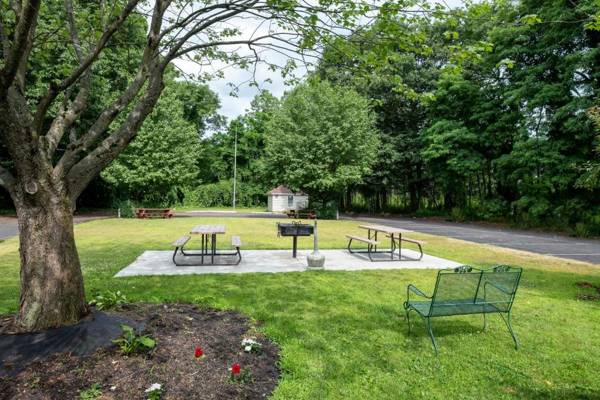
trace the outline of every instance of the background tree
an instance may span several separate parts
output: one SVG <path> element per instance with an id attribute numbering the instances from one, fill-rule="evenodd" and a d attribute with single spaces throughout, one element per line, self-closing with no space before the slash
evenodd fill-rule
<path id="1" fill-rule="evenodd" d="M 175 204 L 183 195 L 184 189 L 198 179 L 197 159 L 200 148 L 200 140 L 214 116 L 219 105 L 217 97 L 208 87 L 170 80 L 166 84 L 164 92 L 153 111 L 145 121 L 136 137 L 131 143 L 101 174 L 102 178 L 109 183 L 115 191 L 115 196 L 122 200 L 133 200 L 144 204 L 165 206 Z"/>
<path id="2" fill-rule="evenodd" d="M 312 80 L 295 88 L 283 98 L 281 108 L 275 112 L 268 124 L 266 146 L 266 164 L 273 183 L 283 183 L 294 189 L 300 189 L 309 194 L 311 198 L 324 204 L 337 198 L 350 185 L 359 183 L 365 174 L 369 173 L 377 151 L 378 141 L 377 134 L 374 128 L 374 118 L 370 111 L 368 101 L 351 89 L 337 89 L 326 81 Z"/>
<path id="3" fill-rule="evenodd" d="M 581 167 L 583 174 L 578 179 L 576 183 L 577 187 L 586 189 L 593 191 L 600 189 L 600 106 L 596 106 L 588 109 L 588 115 L 596 126 L 596 132 L 599 134 L 596 136 L 595 149 L 595 158 L 585 162 Z"/>
<path id="4" fill-rule="evenodd" d="M 439 42 L 442 31 L 431 24 L 429 19 L 413 18 L 409 20 L 380 20 L 366 32 L 362 32 L 347 39 L 340 39 L 327 47 L 316 73 L 322 78 L 344 87 L 350 87 L 372 100 L 380 141 L 372 173 L 366 176 L 361 184 L 353 186 L 348 190 L 344 205 L 351 208 L 352 194 L 358 192 L 367 198 L 370 204 L 369 211 L 378 212 L 388 209 L 388 200 L 394 191 L 410 193 L 410 210 L 418 209 L 421 189 L 423 185 L 419 133 L 426 120 L 425 98 L 433 89 L 441 64 L 448 59 L 447 51 Z M 399 40 L 392 43 L 380 39 L 379 32 L 386 31 L 386 26 Z M 385 45 L 391 45 L 389 49 L 380 49 Z"/>

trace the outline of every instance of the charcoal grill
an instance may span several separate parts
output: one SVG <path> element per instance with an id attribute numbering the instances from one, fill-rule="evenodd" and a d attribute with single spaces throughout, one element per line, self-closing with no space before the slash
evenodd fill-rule
<path id="1" fill-rule="evenodd" d="M 305 224 L 298 222 L 291 223 L 278 223 L 277 226 L 278 232 L 278 236 L 289 237 L 293 237 L 293 258 L 296 258 L 297 254 L 297 240 L 298 236 L 310 236 L 314 233 L 314 229 L 313 225 Z"/>

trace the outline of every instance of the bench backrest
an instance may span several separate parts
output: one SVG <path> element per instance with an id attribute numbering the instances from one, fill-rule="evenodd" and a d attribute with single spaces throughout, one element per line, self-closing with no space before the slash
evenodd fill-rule
<path id="1" fill-rule="evenodd" d="M 452 269 L 439 271 L 431 303 L 430 315 L 447 315 L 453 313 L 452 309 L 456 309 L 456 313 L 460 313 L 461 308 L 472 309 L 471 305 L 486 303 L 500 312 L 508 312 L 511 308 L 521 275 L 522 269 L 508 266 L 497 266 L 490 269 L 483 270 L 468 266 L 462 266 Z"/>

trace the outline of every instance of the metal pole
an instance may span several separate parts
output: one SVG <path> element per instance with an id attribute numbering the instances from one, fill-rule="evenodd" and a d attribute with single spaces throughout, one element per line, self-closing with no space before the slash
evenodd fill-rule
<path id="1" fill-rule="evenodd" d="M 237 169 L 237 126 L 235 130 L 234 147 L 234 168 L 233 185 L 233 210 L 237 209 L 236 208 L 236 189 Z"/>

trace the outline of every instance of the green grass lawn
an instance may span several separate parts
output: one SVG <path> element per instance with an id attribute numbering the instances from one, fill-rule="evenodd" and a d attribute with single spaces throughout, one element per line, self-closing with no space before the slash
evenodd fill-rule
<path id="1" fill-rule="evenodd" d="M 422 322 L 416 318 L 412 335 L 408 335 L 402 306 L 408 282 L 427 290 L 432 290 L 436 271 L 413 270 L 347 272 L 315 272 L 271 274 L 217 275 L 166 277 L 112 278 L 114 274 L 148 249 L 169 249 L 169 243 L 198 223 L 226 223 L 228 235 L 240 234 L 246 249 L 290 248 L 291 238 L 277 238 L 274 219 L 243 219 L 177 218 L 172 220 L 100 220 L 75 226 L 88 293 L 107 290 L 121 290 L 133 301 L 169 302 L 182 301 L 238 310 L 250 316 L 260 324 L 260 329 L 281 347 L 281 381 L 274 394 L 274 399 L 415 399 L 502 398 L 529 399 L 600 398 L 600 302 L 576 300 L 576 294 L 585 292 L 574 284 L 586 280 L 600 286 L 600 268 L 594 265 L 416 233 L 409 236 L 427 241 L 425 252 L 477 266 L 507 263 L 524 267 L 524 273 L 513 311 L 514 327 L 522 347 L 517 351 L 499 316 L 488 317 L 488 331 L 481 332 L 482 316 L 466 316 L 434 319 L 433 325 L 441 355 L 435 356 Z M 16 238 L 0 243 L 0 314 L 15 311 L 18 301 L 18 244 Z M 344 232 L 359 232 L 356 223 L 347 221 L 321 221 L 318 228 L 322 248 L 345 247 Z M 310 248 L 312 239 L 300 239 L 300 246 Z M 220 243 L 229 243 L 226 236 Z"/>

